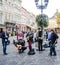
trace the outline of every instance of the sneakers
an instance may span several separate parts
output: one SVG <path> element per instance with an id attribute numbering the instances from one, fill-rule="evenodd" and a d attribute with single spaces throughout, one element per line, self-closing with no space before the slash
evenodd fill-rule
<path id="1" fill-rule="evenodd" d="M 56 56 L 56 54 L 51 55 L 53 54 L 49 54 L 49 56 Z"/>
<path id="2" fill-rule="evenodd" d="M 52 56 L 56 56 L 56 54 L 55 54 Z"/>
<path id="3" fill-rule="evenodd" d="M 4 55 L 8 55 L 8 53 L 4 53 Z"/>

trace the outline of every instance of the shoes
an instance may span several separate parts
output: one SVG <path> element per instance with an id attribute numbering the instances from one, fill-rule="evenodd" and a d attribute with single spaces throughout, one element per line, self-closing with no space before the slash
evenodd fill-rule
<path id="1" fill-rule="evenodd" d="M 45 51 L 45 49 L 40 50 L 43 51 Z"/>
<path id="2" fill-rule="evenodd" d="M 52 54 L 49 54 L 49 56 L 52 56 Z"/>
<path id="3" fill-rule="evenodd" d="M 52 56 L 56 56 L 56 54 L 55 54 Z"/>
<path id="4" fill-rule="evenodd" d="M 56 56 L 56 54 L 51 55 L 53 54 L 49 54 L 49 56 Z"/>
<path id="5" fill-rule="evenodd" d="M 49 56 L 53 56 L 51 55 L 49 54 Z"/>
<path id="6" fill-rule="evenodd" d="M 4 55 L 8 55 L 8 53 L 4 53 Z"/>

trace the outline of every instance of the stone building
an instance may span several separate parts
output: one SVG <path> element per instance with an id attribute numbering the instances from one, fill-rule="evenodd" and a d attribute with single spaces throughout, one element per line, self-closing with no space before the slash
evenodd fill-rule
<path id="1" fill-rule="evenodd" d="M 49 24 L 48 28 L 54 29 L 57 33 L 60 33 L 60 24 L 57 24 L 57 21 L 56 16 L 59 12 L 58 11 L 53 15 L 54 16 L 49 19 Z"/>
<path id="2" fill-rule="evenodd" d="M 16 29 L 18 27 L 14 24 L 19 23 L 20 23 L 21 19 L 21 11 L 20 13 L 21 9 L 20 11 L 21 7 L 21 0 L 0 0 L 0 31 L 2 31 L 3 27 L 7 26 L 5 27 L 9 28 L 10 31 L 12 31 Z"/>

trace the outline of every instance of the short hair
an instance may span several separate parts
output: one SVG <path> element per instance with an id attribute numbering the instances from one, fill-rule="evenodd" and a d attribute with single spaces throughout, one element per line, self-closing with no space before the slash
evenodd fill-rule
<path id="1" fill-rule="evenodd" d="M 52 29 L 50 30 L 54 32 L 54 30 Z"/>
<path id="2" fill-rule="evenodd" d="M 38 30 L 42 29 L 40 28 L 42 27 L 38 27 Z"/>

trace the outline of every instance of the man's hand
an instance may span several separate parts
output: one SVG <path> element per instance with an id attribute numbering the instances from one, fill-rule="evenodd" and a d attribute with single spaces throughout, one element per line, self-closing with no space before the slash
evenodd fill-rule
<path id="1" fill-rule="evenodd" d="M 39 39 L 43 39 L 43 37 L 39 37 Z"/>

